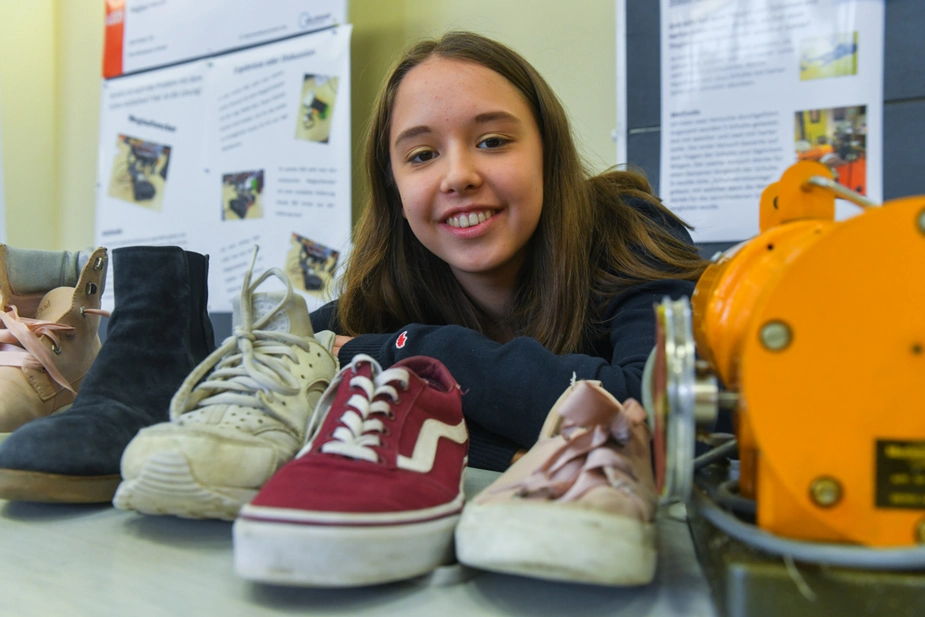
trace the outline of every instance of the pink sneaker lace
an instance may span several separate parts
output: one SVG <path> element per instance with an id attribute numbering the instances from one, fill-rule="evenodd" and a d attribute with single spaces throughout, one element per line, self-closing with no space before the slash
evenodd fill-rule
<path id="1" fill-rule="evenodd" d="M 546 499 L 568 502 L 576 500 L 593 488 L 608 485 L 625 493 L 636 501 L 647 519 L 651 517 L 652 507 L 646 500 L 636 493 L 637 478 L 627 458 L 615 448 L 624 446 L 630 440 L 631 422 L 625 410 L 614 413 L 603 412 L 600 407 L 593 409 L 572 405 L 563 409 L 560 434 L 566 439 L 565 444 L 552 454 L 545 462 L 529 476 L 514 484 L 499 488 L 503 490 L 517 489 L 516 494 L 521 497 Z M 634 400 L 628 399 L 623 406 L 640 405 Z"/>
<path id="2" fill-rule="evenodd" d="M 56 368 L 52 353 L 60 353 L 60 340 L 57 333 L 69 334 L 75 331 L 74 327 L 54 322 L 18 316 L 17 306 L 11 306 L 7 312 L 0 312 L 0 320 L 7 329 L 0 329 L 0 366 L 13 366 L 36 369 L 44 369 L 54 381 L 72 393 L 76 393 L 68 381 Z M 81 308 L 81 313 L 109 316 L 109 312 L 96 309 Z M 51 351 L 40 342 L 42 335 L 54 342 Z"/>

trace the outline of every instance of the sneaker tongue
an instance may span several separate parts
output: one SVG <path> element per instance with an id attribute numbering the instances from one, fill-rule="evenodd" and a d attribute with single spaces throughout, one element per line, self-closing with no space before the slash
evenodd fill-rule
<path id="1" fill-rule="evenodd" d="M 59 287 L 48 292 L 41 300 L 35 313 L 35 319 L 43 320 L 53 322 L 58 322 L 65 314 L 71 310 L 74 298 L 74 288 L 70 287 Z M 22 313 L 19 313 L 23 316 L 29 316 Z"/>
<path id="2" fill-rule="evenodd" d="M 284 332 L 303 337 L 310 337 L 314 334 L 309 317 L 307 306 L 303 297 L 293 292 L 289 299 L 260 330 Z M 252 304 L 253 310 L 252 319 L 254 324 L 273 310 L 285 297 L 285 292 L 265 292 L 255 293 L 252 297 Z M 241 326 L 243 318 L 241 314 L 240 299 L 236 297 L 233 301 L 233 327 Z"/>

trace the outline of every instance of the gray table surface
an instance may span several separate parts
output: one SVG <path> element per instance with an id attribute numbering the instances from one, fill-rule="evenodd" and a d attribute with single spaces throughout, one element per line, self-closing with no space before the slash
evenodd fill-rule
<path id="1" fill-rule="evenodd" d="M 312 589 L 269 586 L 247 582 L 233 573 L 231 523 L 138 515 L 109 507 L 0 502 L 0 615 L 7 617 L 157 616 L 372 615 L 411 617 L 505 615 L 540 617 L 549 616 L 711 616 L 716 615 L 702 571 L 697 563 L 686 523 L 662 509 L 659 521 L 659 566 L 655 582 L 647 587 L 623 589 L 551 582 L 512 576 L 449 568 L 412 581 L 359 589 Z M 467 474 L 466 493 L 471 496 L 489 483 L 497 474 L 471 468 Z"/>

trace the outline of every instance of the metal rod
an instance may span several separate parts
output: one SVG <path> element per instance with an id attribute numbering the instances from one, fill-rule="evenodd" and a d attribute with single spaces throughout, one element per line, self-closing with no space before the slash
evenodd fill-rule
<path id="1" fill-rule="evenodd" d="M 858 193 L 847 188 L 831 179 L 820 176 L 812 176 L 800 187 L 805 191 L 809 191 L 814 186 L 822 187 L 831 191 L 838 197 L 851 202 L 863 208 L 876 208 L 882 205 L 869 199 Z"/>

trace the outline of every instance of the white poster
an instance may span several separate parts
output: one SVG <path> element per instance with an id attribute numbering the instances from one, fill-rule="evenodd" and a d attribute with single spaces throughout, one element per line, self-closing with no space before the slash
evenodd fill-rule
<path id="1" fill-rule="evenodd" d="M 701 242 L 739 241 L 757 234 L 759 194 L 796 160 L 818 160 L 834 170 L 838 182 L 879 202 L 882 198 L 882 111 L 884 0 L 661 0 L 661 159 L 660 196 L 669 208 L 695 227 L 694 240 Z M 857 212 L 856 207 L 839 200 L 836 217 L 843 218 Z"/>
<path id="2" fill-rule="evenodd" d="M 347 23 L 347 1 L 343 0 L 200 0 L 193 2 L 182 0 L 107 0 L 107 23 L 105 61 L 108 77 L 135 72 L 273 41 Z"/>
<path id="3" fill-rule="evenodd" d="M 347 25 L 216 57 L 110 80 L 103 83 L 97 198 L 97 244 L 111 248 L 135 245 L 176 245 L 210 256 L 210 311 L 231 311 L 231 299 L 237 296 L 255 244 L 260 246 L 256 273 L 273 266 L 283 268 L 295 288 L 305 294 L 312 309 L 330 299 L 335 275 L 349 248 L 351 218 L 350 49 L 351 26 Z"/>

